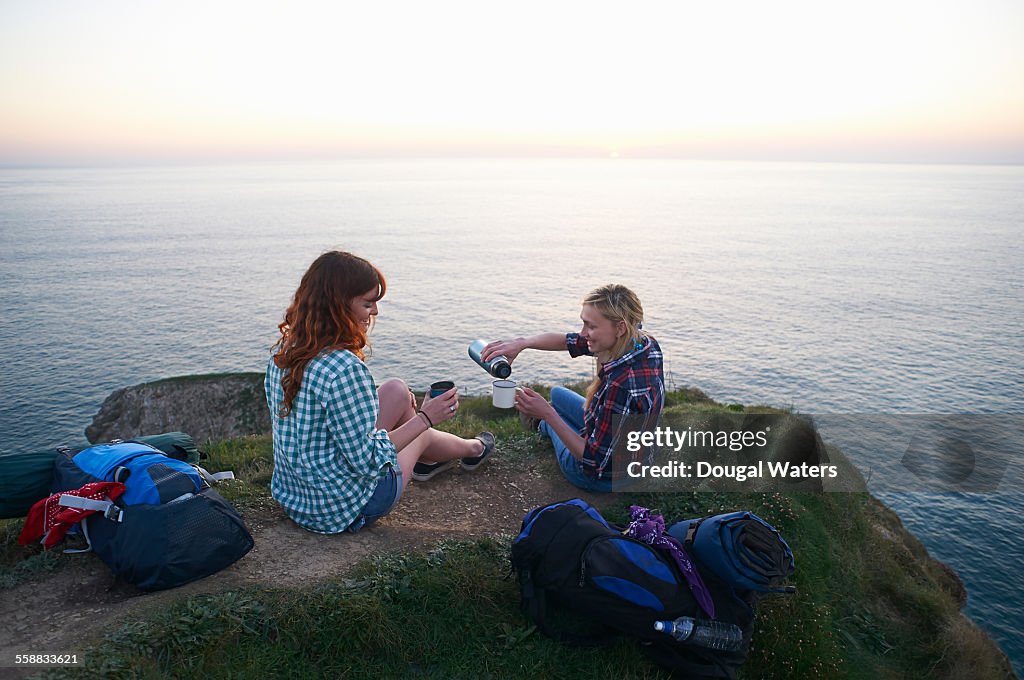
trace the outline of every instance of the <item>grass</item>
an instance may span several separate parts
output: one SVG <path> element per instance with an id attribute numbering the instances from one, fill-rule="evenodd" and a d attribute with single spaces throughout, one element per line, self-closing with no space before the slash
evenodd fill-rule
<path id="1" fill-rule="evenodd" d="M 247 519 L 260 513 L 276 510 L 278 506 L 270 496 L 269 490 L 273 468 L 273 446 L 269 436 L 251 436 L 209 444 L 203 449 L 207 456 L 206 467 L 212 471 L 230 470 L 235 474 L 235 480 L 217 485 L 216 491 L 234 505 Z"/>
<path id="2" fill-rule="evenodd" d="M 643 657 L 637 645 L 624 642 L 608 649 L 582 650 L 557 644 L 539 634 L 520 612 L 517 583 L 507 577 L 510 536 L 499 535 L 472 541 L 441 542 L 427 552 L 383 555 L 360 563 L 347 577 L 300 589 L 254 588 L 186 598 L 149 618 L 126 622 L 85 654 L 91 675 L 99 677 L 339 677 L 508 678 L 531 677 L 588 678 L 658 678 L 667 676 Z M 898 517 L 866 493 L 688 493 L 611 493 L 601 509 L 609 520 L 623 522 L 632 503 L 658 509 L 670 520 L 748 508 L 781 530 L 796 554 L 795 595 L 768 595 L 761 599 L 749 659 L 740 671 L 740 678 L 843 678 L 873 680 L 904 678 L 976 679 L 1012 677 L 1012 672 L 991 641 L 959 613 L 959 585 L 901 525 Z M 207 446 L 209 470 L 233 469 L 239 480 L 218 488 L 250 520 L 277 509 L 268 492 L 273 452 L 268 437 L 249 437 Z M 442 426 L 466 437 L 488 428 L 502 441 L 502 455 L 494 465 L 551 461 L 546 442 L 518 430 L 518 419 L 491 407 L 485 398 L 463 398 L 459 417 Z M 692 394 L 673 392 L 670 410 L 744 411 L 743 405 L 718 405 Z M 38 577 L 65 557 L 27 557 L 24 578 Z M 12 563 L 10 524 L 3 524 L 1 567 Z M 63 677 L 76 671 L 53 670 L 46 677 Z M 559 474 L 553 464 L 537 467 L 547 474 Z"/>
<path id="3" fill-rule="evenodd" d="M 562 646 L 540 635 L 519 612 L 517 585 L 507 578 L 509 535 L 466 542 L 442 542 L 426 553 L 385 555 L 361 563 L 347 578 L 304 589 L 251 589 L 189 598 L 155 617 L 123 625 L 86 656 L 99 676 L 244 678 L 286 675 L 292 677 L 559 678 L 666 678 L 640 654 L 639 647 L 626 641 L 608 649 L 586 650 Z M 692 496 L 620 499 L 604 511 L 609 518 L 623 520 L 629 503 L 659 501 L 663 512 L 690 515 L 734 509 L 739 502 L 781 527 L 797 554 L 796 595 L 762 597 L 749 660 L 741 670 L 740 678 L 1008 678 L 991 648 L 964 634 L 956 603 L 926 564 L 900 559 L 873 540 L 872 514 L 881 511 L 867 497 L 844 494 L 798 497 L 768 495 L 742 499 L 696 494 Z M 65 672 L 56 671 L 49 677 L 65 677 Z"/>
<path id="4" fill-rule="evenodd" d="M 40 546 L 20 546 L 17 541 L 25 521 L 20 519 L 0 520 L 0 591 L 14 587 L 22 583 L 38 579 L 61 568 L 70 563 L 72 556 L 65 555 L 58 550 L 43 551 Z"/>
<path id="5" fill-rule="evenodd" d="M 256 589 L 193 598 L 154 618 L 125 626 L 108 637 L 102 648 L 85 656 L 99 661 L 92 670 L 99 675 L 130 673 L 134 677 L 258 678 L 280 676 L 299 678 L 348 677 L 496 678 L 501 677 L 662 677 L 654 668 L 637 675 L 645 663 L 634 645 L 622 644 L 606 652 L 566 649 L 538 635 L 519 617 L 515 584 L 505 580 L 508 536 L 469 542 L 442 543 L 424 555 L 386 555 L 363 563 L 347 580 L 323 584 L 303 591 Z M 58 670 L 49 677 L 66 677 Z M 466 605 L 452 608 L 453 601 Z"/>

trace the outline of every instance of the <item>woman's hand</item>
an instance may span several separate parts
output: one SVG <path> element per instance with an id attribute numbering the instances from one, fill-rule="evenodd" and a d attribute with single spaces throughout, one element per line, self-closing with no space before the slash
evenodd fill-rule
<path id="1" fill-rule="evenodd" d="M 425 393 L 419 410 L 426 414 L 432 424 L 435 425 L 450 419 L 454 416 L 459 406 L 457 388 L 454 387 L 449 390 L 433 398 L 430 397 L 429 392 Z"/>
<path id="2" fill-rule="evenodd" d="M 515 405 L 518 411 L 529 417 L 537 418 L 546 422 L 557 415 L 552 405 L 538 393 L 527 387 L 517 388 L 516 394 Z"/>
<path id="3" fill-rule="evenodd" d="M 511 365 L 519 353 L 526 349 L 526 345 L 523 338 L 518 338 L 509 340 L 495 341 L 486 345 L 481 353 L 481 358 L 486 362 L 497 356 L 504 356 Z"/>

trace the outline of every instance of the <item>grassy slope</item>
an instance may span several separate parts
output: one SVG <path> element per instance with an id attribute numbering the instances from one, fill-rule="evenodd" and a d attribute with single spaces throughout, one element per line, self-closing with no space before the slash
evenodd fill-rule
<path id="1" fill-rule="evenodd" d="M 509 535 L 476 541 L 441 543 L 425 554 L 387 555 L 361 564 L 347 579 L 300 590 L 257 588 L 185 599 L 153 618 L 125 623 L 87 656 L 101 675 L 148 677 L 261 677 L 284 675 L 299 677 L 587 677 L 663 677 L 629 642 L 603 651 L 565 648 L 538 635 L 519 612 L 516 582 L 507 578 Z M 959 584 L 901 525 L 895 515 L 866 493 L 790 494 L 663 493 L 610 495 L 604 514 L 614 521 L 623 521 L 630 503 L 658 508 L 670 519 L 748 508 L 778 527 L 795 551 L 797 595 L 762 598 L 750 658 L 741 671 L 741 678 L 1000 678 L 1013 676 L 995 646 L 958 611 Z M 249 438 L 217 444 L 209 448 L 212 469 L 234 469 L 241 481 L 220 488 L 248 517 L 272 508 L 268 488 L 273 456 L 268 438 Z M 504 459 L 551 457 L 545 442 L 520 432 L 515 418 L 494 419 L 486 400 L 464 398 L 460 417 L 445 425 L 465 435 L 487 427 L 498 435 Z M 60 566 L 60 558 L 38 557 L 30 569 L 17 561 L 9 544 L 15 529 L 7 522 L 4 549 L 0 556 L 0 579 L 23 570 L 17 581 Z M 673 410 L 730 408 L 703 401 L 700 394 L 677 392 L 669 401 Z M 51 671 L 57 677 L 74 671 Z"/>

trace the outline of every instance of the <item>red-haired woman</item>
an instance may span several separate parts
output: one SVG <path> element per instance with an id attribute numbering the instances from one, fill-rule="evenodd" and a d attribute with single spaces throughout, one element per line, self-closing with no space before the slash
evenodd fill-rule
<path id="1" fill-rule="evenodd" d="M 363 348 L 377 312 L 377 301 L 385 295 L 386 283 L 380 271 L 366 260 L 346 252 L 332 251 L 318 257 L 305 273 L 279 328 L 281 334 L 267 368 L 265 386 L 272 419 L 275 467 L 271 487 L 272 495 L 296 523 L 309 530 L 322 533 L 354 532 L 388 513 L 397 503 L 410 478 L 426 479 L 460 461 L 465 469 L 475 469 L 494 449 L 494 437 L 488 431 L 468 440 L 432 428 L 456 415 L 459 396 L 454 388 L 432 399 L 427 393 L 419 409 L 414 396 L 403 381 L 393 378 L 376 387 L 364 360 Z"/>

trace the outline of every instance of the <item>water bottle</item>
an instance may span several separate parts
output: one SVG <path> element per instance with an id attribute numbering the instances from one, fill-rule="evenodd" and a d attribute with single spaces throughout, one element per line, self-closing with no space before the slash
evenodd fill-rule
<path id="1" fill-rule="evenodd" d="M 742 632 L 740 628 L 732 624 L 719 621 L 707 620 L 696 620 L 690 617 L 682 616 L 673 621 L 655 621 L 654 629 L 671 635 L 678 641 L 720 651 L 739 651 L 742 645 Z"/>
<path id="2" fill-rule="evenodd" d="M 500 379 L 508 378 L 511 374 L 512 370 L 510 363 L 505 356 L 497 356 L 486 362 L 482 360 L 481 355 L 484 348 L 487 344 L 484 340 L 478 339 L 471 344 L 468 349 L 469 356 L 486 371 L 493 376 Z"/>

